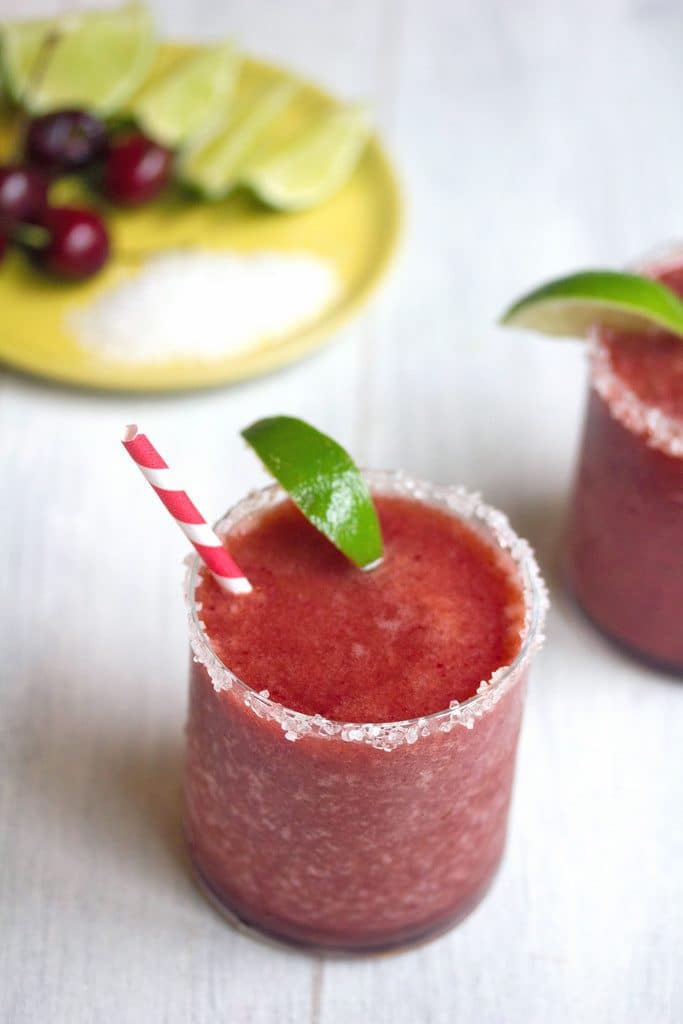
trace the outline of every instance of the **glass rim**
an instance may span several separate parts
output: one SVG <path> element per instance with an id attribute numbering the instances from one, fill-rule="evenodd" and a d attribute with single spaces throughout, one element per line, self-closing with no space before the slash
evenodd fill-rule
<path id="1" fill-rule="evenodd" d="M 419 736 L 438 729 L 448 733 L 456 724 L 471 729 L 475 720 L 489 710 L 523 673 L 544 640 L 543 628 L 548 604 L 547 590 L 530 544 L 516 534 L 505 515 L 482 500 L 479 494 L 454 485 L 440 485 L 417 479 L 400 471 L 363 470 L 363 476 L 374 493 L 411 498 L 445 511 L 463 520 L 481 533 L 499 550 L 506 551 L 517 567 L 523 592 L 525 614 L 519 651 L 511 662 L 496 669 L 487 680 L 482 680 L 475 694 L 462 702 L 452 701 L 450 706 L 423 716 L 384 722 L 344 722 L 293 710 L 271 699 L 266 690 L 256 691 L 235 674 L 219 657 L 212 646 L 199 616 L 195 593 L 203 563 L 197 554 L 186 558 L 185 598 L 194 660 L 204 665 L 216 690 L 235 690 L 257 716 L 278 721 L 287 739 L 294 740 L 313 734 L 328 738 L 337 737 L 349 742 L 363 742 L 386 751 L 405 743 L 415 743 Z M 213 524 L 219 536 L 225 533 L 247 515 L 273 507 L 287 498 L 286 492 L 276 483 L 246 495 Z"/>
<path id="2" fill-rule="evenodd" d="M 631 433 L 644 439 L 648 446 L 675 458 L 683 458 L 683 420 L 665 413 L 656 405 L 640 397 L 614 370 L 603 337 L 604 327 L 597 323 L 588 332 L 589 355 L 592 385 L 605 403 L 615 419 Z M 669 241 L 658 246 L 630 264 L 627 269 L 632 272 L 656 279 L 665 272 L 683 264 L 683 241 Z"/>

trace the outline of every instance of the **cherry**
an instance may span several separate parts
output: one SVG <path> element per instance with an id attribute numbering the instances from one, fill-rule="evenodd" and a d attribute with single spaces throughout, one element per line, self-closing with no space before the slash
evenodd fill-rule
<path id="1" fill-rule="evenodd" d="M 168 182 L 171 170 L 172 154 L 169 149 L 156 143 L 141 133 L 133 133 L 114 139 L 110 145 L 104 171 L 104 188 L 107 195 L 113 202 L 123 205 L 138 205 L 146 203 L 157 195 Z"/>
<path id="2" fill-rule="evenodd" d="M 0 167 L 0 231 L 6 232 L 21 221 L 29 220 L 40 215 L 47 205 L 47 182 L 38 171 L 18 165 Z"/>
<path id="3" fill-rule="evenodd" d="M 30 121 L 26 137 L 26 155 L 30 161 L 50 171 L 70 171 L 82 168 L 104 153 L 107 138 L 105 126 L 99 119 L 84 111 L 74 109 L 58 111 L 35 118 Z"/>
<path id="4" fill-rule="evenodd" d="M 33 250 L 32 258 L 40 268 L 58 277 L 73 280 L 80 280 L 94 275 L 105 263 L 109 254 L 109 238 L 102 218 L 95 212 L 87 209 L 68 207 L 52 207 L 45 210 L 38 223 L 48 231 L 50 237 L 44 246 Z"/>

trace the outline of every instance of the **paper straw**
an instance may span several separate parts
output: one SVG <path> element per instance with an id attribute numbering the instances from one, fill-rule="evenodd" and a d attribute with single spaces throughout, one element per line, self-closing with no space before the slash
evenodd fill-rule
<path id="1" fill-rule="evenodd" d="M 126 427 L 122 444 L 171 515 L 175 520 L 221 588 L 233 594 L 248 594 L 253 587 L 227 551 L 214 531 L 197 509 L 184 489 L 178 486 L 170 469 L 145 434 L 139 433 L 135 424 Z"/>

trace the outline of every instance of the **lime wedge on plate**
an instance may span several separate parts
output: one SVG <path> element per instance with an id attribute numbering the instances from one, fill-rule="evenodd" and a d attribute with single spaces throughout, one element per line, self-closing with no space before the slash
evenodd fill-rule
<path id="1" fill-rule="evenodd" d="M 5 77 L 11 96 L 35 114 L 68 107 L 81 107 L 104 114 L 116 111 L 138 87 L 149 70 L 155 50 L 154 28 L 149 11 L 140 4 L 132 3 L 113 10 L 72 12 L 48 18 L 6 23 L 2 28 L 2 60 Z"/>
<path id="2" fill-rule="evenodd" d="M 376 511 L 367 487 L 359 470 L 347 452 L 332 439 L 300 419 L 284 416 L 277 416 L 258 421 L 242 431 L 242 435 L 305 516 L 320 531 L 347 557 L 359 567 L 369 567 L 382 558 L 382 539 Z"/>
<path id="3" fill-rule="evenodd" d="M 261 90 L 257 96 L 252 91 L 237 96 L 233 112 L 227 123 L 223 124 L 187 150 L 180 160 L 179 173 L 182 180 L 208 198 L 215 200 L 226 196 L 240 181 L 241 172 L 248 160 L 253 148 L 269 125 L 288 104 L 296 92 L 297 83 L 286 80 Z"/>
<path id="4" fill-rule="evenodd" d="M 628 273 L 608 271 L 586 271 L 555 280 L 528 293 L 506 310 L 500 320 L 503 325 L 523 328 L 550 335 L 583 337 L 592 326 L 598 323 L 605 326 L 628 331 L 648 330 L 656 326 L 683 338 L 683 302 L 669 289 L 655 280 Z"/>
<path id="5" fill-rule="evenodd" d="M 132 104 L 131 112 L 143 130 L 157 142 L 170 147 L 177 147 L 200 135 L 218 120 L 224 118 L 238 77 L 240 62 L 233 45 L 226 42 L 219 45 L 206 48 L 185 58 L 162 77 L 147 86 Z"/>
<path id="6" fill-rule="evenodd" d="M 338 190 L 348 179 L 356 166 L 370 134 L 370 122 L 366 111 L 358 107 L 333 109 L 319 117 L 303 132 L 277 151 L 251 164 L 245 174 L 245 183 L 268 205 L 285 210 L 301 210 L 320 204 Z"/>

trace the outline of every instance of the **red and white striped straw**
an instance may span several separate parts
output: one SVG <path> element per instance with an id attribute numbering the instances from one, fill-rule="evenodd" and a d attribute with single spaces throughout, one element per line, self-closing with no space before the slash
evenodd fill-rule
<path id="1" fill-rule="evenodd" d="M 146 479 L 193 546 L 222 589 L 234 594 L 250 593 L 252 586 L 223 545 L 214 531 L 197 509 L 185 491 L 176 484 L 172 471 L 144 433 L 139 433 L 136 425 L 128 425 L 121 442 Z"/>

